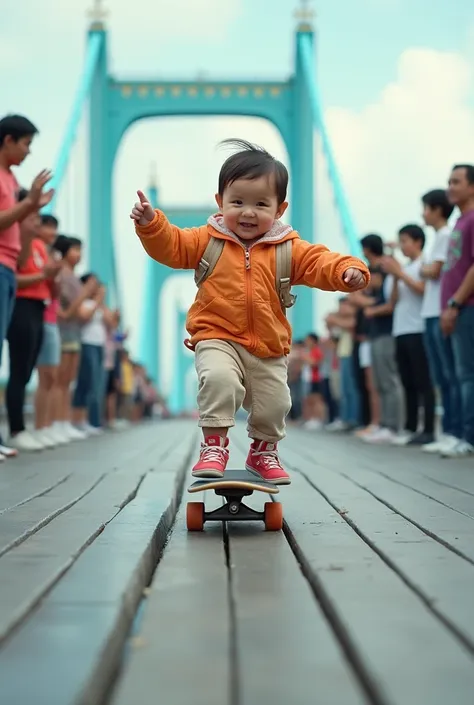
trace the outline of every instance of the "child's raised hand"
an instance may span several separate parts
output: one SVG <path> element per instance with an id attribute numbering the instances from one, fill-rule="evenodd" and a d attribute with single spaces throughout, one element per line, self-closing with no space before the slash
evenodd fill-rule
<path id="1" fill-rule="evenodd" d="M 137 193 L 139 200 L 134 206 L 130 215 L 130 218 L 134 220 L 139 225 L 143 226 L 148 224 L 153 220 L 155 216 L 155 212 L 148 200 L 146 198 L 143 192 L 139 190 Z"/>
<path id="2" fill-rule="evenodd" d="M 353 267 L 347 269 L 344 273 L 343 278 L 344 283 L 348 286 L 353 290 L 365 288 L 366 284 L 366 280 L 364 275 L 362 271 Z"/>

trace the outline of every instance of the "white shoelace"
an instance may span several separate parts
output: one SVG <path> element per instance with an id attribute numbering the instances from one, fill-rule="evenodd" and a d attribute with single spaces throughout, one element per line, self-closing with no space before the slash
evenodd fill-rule
<path id="1" fill-rule="evenodd" d="M 281 467 L 278 455 L 276 451 L 262 450 L 264 451 L 253 451 L 252 454 L 256 456 L 264 456 L 266 460 L 265 463 L 269 469 L 281 469 Z"/>
<path id="2" fill-rule="evenodd" d="M 203 444 L 201 452 L 201 459 L 207 461 L 218 461 L 218 462 L 222 461 L 222 455 L 226 456 L 227 450 L 219 446 L 204 446 Z"/>

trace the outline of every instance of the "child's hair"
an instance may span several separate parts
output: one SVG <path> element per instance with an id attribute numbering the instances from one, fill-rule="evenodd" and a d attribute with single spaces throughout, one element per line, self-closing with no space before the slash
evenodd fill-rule
<path id="1" fill-rule="evenodd" d="M 5 139 L 9 134 L 15 142 L 17 142 L 24 137 L 33 136 L 38 133 L 38 129 L 36 127 L 30 120 L 23 116 L 17 115 L 8 115 L 0 120 L 0 147 L 2 146 Z"/>
<path id="2" fill-rule="evenodd" d="M 75 237 L 70 237 L 63 235 L 58 235 L 53 245 L 53 249 L 57 251 L 64 257 L 72 247 L 82 247 L 82 241 Z"/>
<path id="3" fill-rule="evenodd" d="M 363 237 L 360 242 L 362 248 L 368 250 L 372 255 L 377 256 L 382 256 L 384 252 L 384 248 L 383 241 L 380 235 L 371 233 Z"/>
<path id="4" fill-rule="evenodd" d="M 400 228 L 398 235 L 406 235 L 410 237 L 413 241 L 421 243 L 421 249 L 423 249 L 425 244 L 426 238 L 425 234 L 422 228 L 415 224 L 408 224 Z"/>
<path id="5" fill-rule="evenodd" d="M 229 157 L 224 163 L 219 174 L 218 193 L 222 197 L 226 187 L 230 185 L 237 180 L 242 179 L 254 180 L 263 176 L 273 175 L 275 179 L 276 193 L 279 205 L 285 202 L 287 193 L 288 181 L 288 172 L 285 166 L 271 155 L 263 148 L 246 141 L 238 139 L 226 139 L 220 144 L 234 146 L 240 150 Z"/>
<path id="6" fill-rule="evenodd" d="M 20 202 L 24 200 L 28 195 L 29 191 L 28 190 L 24 188 L 20 188 L 17 198 L 18 202 Z"/>
<path id="7" fill-rule="evenodd" d="M 451 215 L 454 209 L 454 207 L 449 201 L 446 190 L 442 189 L 437 189 L 427 192 L 421 199 L 423 204 L 434 210 L 439 207 L 442 217 L 447 220 Z"/>
<path id="8" fill-rule="evenodd" d="M 41 224 L 47 226 L 51 226 L 57 228 L 59 224 L 59 223 L 58 219 L 54 216 L 50 214 L 42 214 L 41 217 Z"/>
<path id="9" fill-rule="evenodd" d="M 312 332 L 307 335 L 307 338 L 310 338 L 315 344 L 319 343 L 319 337 L 316 333 Z"/>
<path id="10" fill-rule="evenodd" d="M 97 281 L 100 286 L 100 284 L 99 280 L 96 274 L 92 272 L 90 272 L 85 274 L 80 277 L 80 281 L 84 284 L 86 284 L 91 278 L 95 278 Z"/>

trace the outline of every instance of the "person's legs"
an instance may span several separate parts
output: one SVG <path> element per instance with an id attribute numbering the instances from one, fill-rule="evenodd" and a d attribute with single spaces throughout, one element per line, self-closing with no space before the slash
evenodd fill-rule
<path id="1" fill-rule="evenodd" d="M 360 416 L 359 409 L 359 396 L 353 371 L 353 362 L 351 357 L 342 357 L 340 360 L 341 382 L 341 420 L 350 426 L 357 426 Z"/>
<path id="2" fill-rule="evenodd" d="M 452 340 L 456 372 L 460 383 L 461 393 L 463 428 L 463 439 L 452 449 L 442 454 L 446 457 L 463 457 L 474 453 L 474 306 L 466 306 L 459 314 Z"/>
<path id="3" fill-rule="evenodd" d="M 195 348 L 195 363 L 199 386 L 197 399 L 199 412 L 199 425 L 202 429 L 204 438 L 201 448 L 200 458 L 194 467 L 192 473 L 196 477 L 222 477 L 229 458 L 227 433 L 229 428 L 235 425 L 235 414 L 241 406 L 245 396 L 244 369 L 238 352 L 229 342 L 217 340 L 200 341 Z"/>
<path id="4" fill-rule="evenodd" d="M 8 333 L 8 337 L 10 357 L 10 373 L 5 397 L 12 444 L 20 450 L 29 451 L 41 450 L 44 446 L 40 441 L 33 438 L 26 430 L 24 420 L 24 405 L 27 385 L 31 377 L 41 344 L 43 332 L 43 317 L 44 307 L 41 301 L 20 298 L 16 301 Z"/>
<path id="5" fill-rule="evenodd" d="M 287 383 L 287 359 L 283 357 L 279 358 L 259 359 L 240 346 L 235 346 L 243 365 L 245 373 L 244 381 L 246 391 L 243 407 L 249 412 L 247 428 L 248 434 L 252 441 L 246 462 L 246 469 L 267 481 L 277 484 L 290 484 L 290 477 L 281 465 L 277 451 L 277 444 L 286 434 L 285 420 L 291 406 L 291 400 Z"/>
<path id="6" fill-rule="evenodd" d="M 90 425 L 95 429 L 100 429 L 102 425 L 104 392 L 103 350 L 102 346 L 94 346 L 93 355 L 92 378 L 92 389 L 89 401 L 89 407 L 88 412 Z M 91 433 L 93 429 L 89 429 Z"/>
<path id="7" fill-rule="evenodd" d="M 0 364 L 1 364 L 3 350 L 15 303 L 16 287 L 16 280 L 14 272 L 0 263 Z M 19 453 L 16 448 L 12 448 L 5 446 L 0 433 L 0 462 L 6 458 L 15 456 Z"/>
<path id="8" fill-rule="evenodd" d="M 395 354 L 395 341 L 393 337 L 386 335 L 372 341 L 372 367 L 375 385 L 380 397 L 381 409 L 381 428 L 365 438 L 367 442 L 379 443 L 393 441 L 400 428 L 402 415 L 402 395 Z"/>
<path id="9" fill-rule="evenodd" d="M 360 343 L 356 341 L 354 344 L 352 356 L 353 369 L 355 382 L 359 395 L 359 412 L 360 414 L 358 422 L 362 427 L 367 428 L 372 423 L 369 391 L 366 382 L 366 377 L 364 368 L 360 363 Z"/>
<path id="10" fill-rule="evenodd" d="M 78 373 L 72 401 L 72 419 L 75 426 L 84 426 L 87 416 L 87 411 L 90 397 L 92 393 L 93 386 L 94 350 L 94 346 L 86 344 L 82 344 Z"/>
<path id="11" fill-rule="evenodd" d="M 423 333 L 411 335 L 408 344 L 408 351 L 413 378 L 418 392 L 418 399 L 423 399 L 424 419 L 424 427 L 423 432 L 409 442 L 411 445 L 418 444 L 418 445 L 434 441 L 435 409 L 435 397 L 434 388 L 430 373 L 428 360 L 423 341 Z"/>
<path id="12" fill-rule="evenodd" d="M 438 344 L 438 349 L 443 362 L 443 368 L 448 379 L 450 399 L 449 405 L 450 411 L 451 436 L 459 440 L 463 438 L 463 407 L 461 399 L 461 387 L 455 360 L 453 340 L 452 336 L 445 337 L 440 329 L 439 331 Z M 448 442 L 448 446 L 452 445 L 456 442 Z"/>
<path id="13" fill-rule="evenodd" d="M 405 405 L 405 429 L 408 433 L 413 435 L 417 432 L 418 424 L 418 393 L 417 384 L 413 374 L 412 363 L 410 352 L 410 335 L 404 335 L 396 338 L 396 358 L 398 370 L 403 388 Z"/>

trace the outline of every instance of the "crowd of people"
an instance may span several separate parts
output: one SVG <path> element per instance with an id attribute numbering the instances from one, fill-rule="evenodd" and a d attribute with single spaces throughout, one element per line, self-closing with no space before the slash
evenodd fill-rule
<path id="1" fill-rule="evenodd" d="M 424 224 L 433 231 L 428 245 L 424 227 L 411 223 L 400 228 L 397 242 L 385 243 L 379 234 L 367 234 L 360 242 L 370 268 L 371 280 L 369 288 L 340 297 L 337 310 L 327 315 L 325 337 L 310 333 L 304 341 L 295 341 L 288 362 L 288 378 L 292 400 L 290 419 L 311 431 L 324 427 L 332 431 L 351 432 L 367 443 L 418 446 L 426 452 L 453 458 L 474 454 L 474 165 L 455 165 L 447 187 L 428 191 L 422 198 Z M 83 247 L 79 239 L 58 233 L 58 218 L 40 212 L 54 197 L 53 189 L 46 190 L 52 174 L 43 170 L 28 189 L 21 189 L 10 167 L 19 166 L 27 156 L 38 129 L 26 118 L 12 115 L 0 120 L 0 362 L 4 340 L 8 341 L 10 364 L 5 396 L 10 438 L 0 441 L 0 462 L 23 451 L 37 451 L 99 434 L 107 427 L 118 428 L 149 415 L 158 403 L 166 415 L 166 407 L 143 366 L 130 360 L 121 326 L 121 313 L 108 307 L 106 285 L 93 273 L 77 275 Z M 38 376 L 34 405 L 34 430 L 27 430 L 25 423 L 25 394 L 35 368 Z M 460 212 L 452 229 L 449 223 L 455 208 Z M 441 409 L 440 429 L 437 423 L 437 409 Z"/>
<path id="2" fill-rule="evenodd" d="M 418 446 L 426 453 L 436 453 L 446 458 L 461 458 L 474 454 L 474 165 L 464 164 L 453 167 L 447 187 L 429 191 L 421 198 L 424 223 L 433 233 L 428 245 L 423 226 L 408 223 L 399 229 L 397 242 L 385 243 L 379 234 L 367 234 L 361 241 L 363 253 L 370 266 L 371 280 L 369 288 L 340 298 L 337 309 L 326 317 L 327 334 L 322 341 L 315 334 L 295 343 L 289 362 L 289 377 L 293 400 L 292 419 L 303 421 L 307 429 L 318 429 L 324 425 L 331 431 L 351 432 L 367 443 Z M 436 409 L 441 417 L 438 430 Z M 454 228 L 448 223 L 454 214 Z"/>
<path id="3" fill-rule="evenodd" d="M 108 308 L 106 285 L 93 273 L 78 275 L 82 252 L 82 240 L 58 233 L 59 222 L 55 216 L 40 213 L 41 209 L 52 201 L 54 190 L 45 190 L 52 175 L 44 170 L 35 178 L 29 190 L 20 188 L 10 167 L 20 165 L 28 155 L 37 129 L 26 117 L 8 116 L 0 120 L 0 357 L 4 341 L 8 341 L 9 357 L 9 376 L 4 394 L 10 438 L 0 440 L 0 461 L 23 452 L 38 451 L 101 434 L 105 428 L 120 429 L 132 422 L 151 416 L 155 405 L 162 402 L 144 367 L 132 361 L 125 347 L 127 335 L 121 329 L 121 312 Z M 27 429 L 25 422 L 25 401 L 28 384 L 36 368 L 38 381 L 34 401 L 34 429 Z"/>

